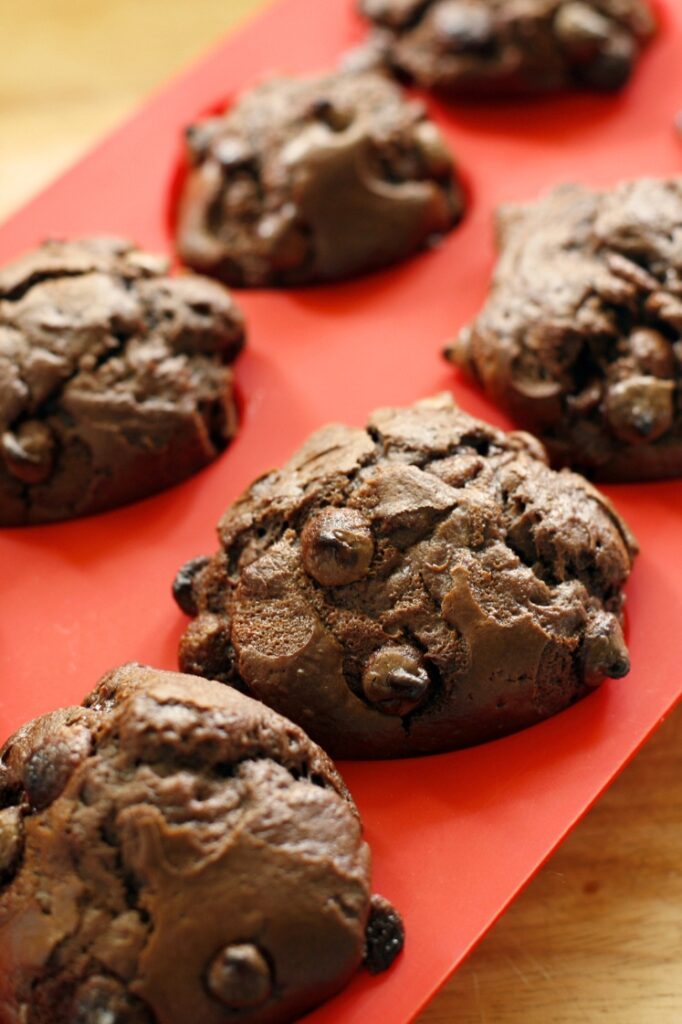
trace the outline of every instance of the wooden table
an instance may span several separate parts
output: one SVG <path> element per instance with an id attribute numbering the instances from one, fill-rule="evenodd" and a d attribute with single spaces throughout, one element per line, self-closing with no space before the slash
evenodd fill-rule
<path id="1" fill-rule="evenodd" d="M 682 711 L 681 706 L 572 835 L 421 1017 L 419 1024 L 681 1024 L 682 1012 Z M 2 27 L 3 55 L 0 64 L 0 214 L 6 214 L 71 162 L 100 135 L 112 128 L 148 91 L 198 54 L 242 17 L 262 5 L 262 0 L 91 0 L 0 0 L 5 16 Z"/>

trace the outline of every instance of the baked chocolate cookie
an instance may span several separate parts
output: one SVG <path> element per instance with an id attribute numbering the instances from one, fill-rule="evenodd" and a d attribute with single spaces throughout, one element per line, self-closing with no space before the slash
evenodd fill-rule
<path id="1" fill-rule="evenodd" d="M 0 526 L 55 521 L 100 511 L 139 499 L 181 481 L 214 459 L 234 435 L 237 421 L 231 364 L 244 343 L 244 322 L 228 291 L 216 282 L 193 275 L 169 277 L 167 260 L 139 251 L 126 241 L 102 237 L 70 242 L 51 241 L 0 270 Z"/>
<path id="2" fill-rule="evenodd" d="M 260 479 L 224 514 L 219 527 L 221 550 L 210 559 L 196 560 L 180 573 L 175 588 L 181 607 L 195 616 L 181 641 L 180 662 L 185 671 L 205 674 L 246 690 L 296 721 L 338 757 L 392 757 L 442 751 L 485 741 L 530 725 L 565 708 L 609 677 L 626 675 L 630 663 L 621 627 L 622 591 L 637 546 L 613 506 L 581 477 L 548 469 L 541 444 L 526 434 L 506 434 L 461 412 L 446 394 L 409 407 L 377 410 L 364 430 L 332 425 L 314 434 L 283 468 Z"/>
<path id="3" fill-rule="evenodd" d="M 311 78 L 274 78 L 245 93 L 225 115 L 194 124 L 187 132 L 189 166 L 177 211 L 177 247 L 183 262 L 239 286 L 292 285 L 340 279 L 370 271 L 405 258 L 450 230 L 462 213 L 463 198 L 446 144 L 420 103 L 406 100 L 400 88 L 380 74 L 340 74 Z"/>
<path id="4" fill-rule="evenodd" d="M 595 192 L 576 185 L 562 186 L 534 204 L 503 207 L 498 213 L 499 259 L 489 300 L 471 326 L 466 328 L 446 354 L 476 379 L 520 424 L 542 437 L 556 465 L 569 465 L 601 480 L 633 480 L 682 475 L 682 178 L 663 180 L 645 179 L 622 184 L 610 191 Z"/>
<path id="5" fill-rule="evenodd" d="M 625 84 L 643 47 L 654 33 L 655 22 L 647 0 L 359 0 L 361 11 L 379 27 L 369 41 L 352 56 L 351 66 L 388 66 L 421 85 L 454 96 L 505 96 L 543 92 L 572 87 L 604 91 L 616 90 Z"/>
<path id="6" fill-rule="evenodd" d="M 82 705 L 49 714 L 20 729 L 0 752 L 0 1021 L 39 1024 L 273 1024 L 291 1021 L 339 990 L 364 961 L 371 970 L 386 968 L 402 946 L 402 926 L 396 912 L 381 897 L 370 897 L 370 856 L 353 801 L 327 756 L 297 727 L 257 702 L 214 682 L 128 665 L 107 675 Z"/>

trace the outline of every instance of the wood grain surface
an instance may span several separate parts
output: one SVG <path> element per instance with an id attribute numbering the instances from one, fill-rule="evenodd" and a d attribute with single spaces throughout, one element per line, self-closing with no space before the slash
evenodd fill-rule
<path id="1" fill-rule="evenodd" d="M 426 1024 L 681 1024 L 682 1012 L 682 710 L 680 706 L 577 829 L 418 1020 Z M 246 15 L 264 5 L 262 0 L 51 0 L 0 0 L 3 57 L 0 63 L 0 216 L 8 214 L 132 110 L 140 98 L 192 59 Z"/>

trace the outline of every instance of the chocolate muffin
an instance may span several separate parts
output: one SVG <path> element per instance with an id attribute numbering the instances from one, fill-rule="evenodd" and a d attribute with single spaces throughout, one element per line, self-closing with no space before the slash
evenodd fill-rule
<path id="1" fill-rule="evenodd" d="M 378 26 L 374 36 L 352 57 L 352 66 L 386 65 L 421 85 L 454 96 L 501 96 L 544 92 L 570 87 L 607 91 L 616 90 L 625 84 L 641 51 L 655 30 L 654 16 L 645 0 L 458 0 L 359 0 L 361 11 Z"/>
<path id="2" fill-rule="evenodd" d="M 179 482 L 213 460 L 235 434 L 237 420 L 231 365 L 244 342 L 244 322 L 229 293 L 215 281 L 191 275 L 169 277 L 167 260 L 139 251 L 129 242 L 105 237 L 69 242 L 50 241 L 0 270 L 0 526 L 54 521 L 97 512 L 139 499 Z"/>
<path id="3" fill-rule="evenodd" d="M 224 116 L 210 118 L 191 126 L 186 135 L 189 167 L 178 207 L 177 248 L 185 264 L 239 286 L 292 285 L 340 279 L 370 271 L 405 258 L 449 231 L 462 214 L 463 198 L 445 142 L 420 103 L 406 100 L 398 87 L 379 74 L 340 74 L 311 78 L 273 78 L 246 92 Z"/>
<path id="4" fill-rule="evenodd" d="M 682 474 L 682 178 L 667 180 L 644 179 L 622 184 L 610 191 L 597 192 L 575 185 L 562 186 L 534 204 L 502 207 L 498 215 L 499 259 L 489 300 L 471 326 L 466 328 L 446 354 L 476 380 L 525 427 L 542 437 L 556 465 L 570 465 L 601 480 L 643 480 Z"/>
<path id="5" fill-rule="evenodd" d="M 332 425 L 314 434 L 283 468 L 257 480 L 223 516 L 219 528 L 221 550 L 211 558 L 196 559 L 177 575 L 175 593 L 181 608 L 194 617 L 181 642 L 180 661 L 184 671 L 208 675 L 245 690 L 295 720 L 338 757 L 393 757 L 449 750 L 502 736 L 554 714 L 599 685 L 605 676 L 619 678 L 630 670 L 621 625 L 624 586 L 637 546 L 612 505 L 581 477 L 548 469 L 541 444 L 526 434 L 506 434 L 468 416 L 443 395 L 406 408 L 381 408 L 370 417 L 366 430 Z"/>
<path id="6" fill-rule="evenodd" d="M 370 856 L 353 801 L 328 758 L 300 729 L 263 706 L 217 683 L 128 664 L 104 677 L 82 705 L 49 714 L 21 728 L 0 752 L 0 1021 L 33 1024 L 219 1024 L 230 1021 L 265 1024 L 289 1022 L 342 988 L 364 960 L 371 970 L 387 968 L 402 945 L 402 925 L 394 909 L 380 897 L 370 898 Z"/>

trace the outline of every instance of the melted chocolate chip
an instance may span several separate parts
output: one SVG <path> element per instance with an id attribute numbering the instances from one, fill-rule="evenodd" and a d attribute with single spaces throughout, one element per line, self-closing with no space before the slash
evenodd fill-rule
<path id="1" fill-rule="evenodd" d="M 366 942 L 364 963 L 367 970 L 372 974 L 378 974 L 389 968 L 403 948 L 405 935 L 402 919 L 391 903 L 382 896 L 374 895 L 371 901 L 370 914 L 366 930 Z"/>
<path id="2" fill-rule="evenodd" d="M 376 653 L 366 667 L 362 679 L 363 690 L 367 700 L 385 714 L 403 716 L 413 711 L 423 703 L 429 692 L 430 680 L 420 656 L 409 647 L 386 647 Z"/>
<path id="3" fill-rule="evenodd" d="M 316 514 L 308 520 L 301 536 L 302 559 L 305 571 L 319 583 L 326 586 L 341 586 L 360 580 L 368 573 L 374 553 L 374 540 L 367 520 L 361 513 L 348 509 L 329 508 Z"/>
<path id="4" fill-rule="evenodd" d="M 172 587 L 173 596 L 179 608 L 188 616 L 197 616 L 198 610 L 194 594 L 194 582 L 197 575 L 211 562 L 209 556 L 198 556 L 185 563 L 178 572 L 174 580 Z"/>
<path id="5" fill-rule="evenodd" d="M 629 444 L 637 444 L 654 441 L 670 430 L 674 417 L 674 396 L 675 384 L 671 381 L 645 376 L 634 376 L 613 384 L 608 388 L 605 404 L 606 419 L 611 429 L 619 439 Z"/>
<path id="6" fill-rule="evenodd" d="M 207 982 L 210 993 L 223 1004 L 235 1010 L 251 1008 L 266 1002 L 273 992 L 273 981 L 269 965 L 262 953 L 255 945 L 244 943 L 230 945 L 220 952 L 209 968 Z"/>

